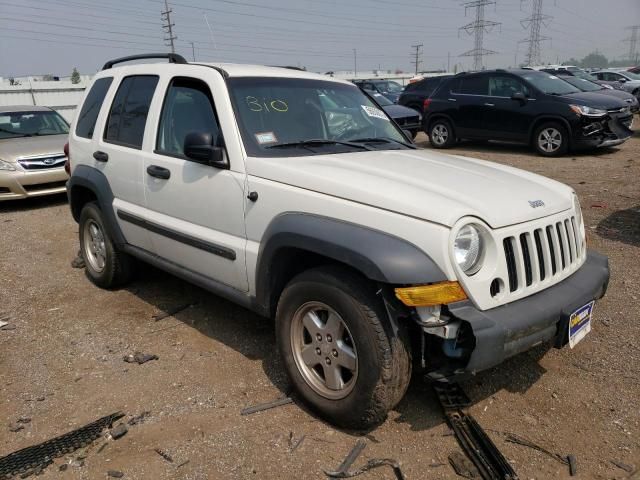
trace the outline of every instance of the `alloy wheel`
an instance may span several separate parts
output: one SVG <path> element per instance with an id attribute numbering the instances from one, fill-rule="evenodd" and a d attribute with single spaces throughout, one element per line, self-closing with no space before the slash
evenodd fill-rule
<path id="1" fill-rule="evenodd" d="M 84 250 L 86 258 L 92 269 L 99 273 L 104 270 L 106 263 L 106 250 L 104 234 L 99 224 L 92 220 L 86 222 L 84 229 Z"/>
<path id="2" fill-rule="evenodd" d="M 543 151 L 547 153 L 552 153 L 556 151 L 561 147 L 562 143 L 562 135 L 560 131 L 552 127 L 548 127 L 541 131 L 538 137 L 538 142 L 539 148 Z"/>

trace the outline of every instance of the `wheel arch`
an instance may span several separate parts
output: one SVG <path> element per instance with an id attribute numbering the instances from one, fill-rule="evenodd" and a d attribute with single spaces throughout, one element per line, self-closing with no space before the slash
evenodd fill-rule
<path id="1" fill-rule="evenodd" d="M 283 289 L 291 278 L 306 269 L 322 265 L 342 265 L 375 282 L 387 284 L 408 284 L 431 283 L 446 280 L 446 276 L 430 256 L 411 243 L 398 237 L 367 227 L 322 216 L 297 212 L 288 212 L 275 217 L 263 235 L 256 267 L 256 301 L 268 315 L 272 315 Z"/>
<path id="2" fill-rule="evenodd" d="M 564 126 L 567 130 L 569 138 L 568 139 L 571 146 L 573 132 L 570 123 L 564 118 L 560 116 L 547 115 L 536 118 L 529 130 L 529 143 L 532 145 L 535 139 L 534 136 L 536 131 L 543 123 L 550 122 L 554 122 L 559 123 Z"/>
<path id="3" fill-rule="evenodd" d="M 114 196 L 106 177 L 102 172 L 95 168 L 84 165 L 78 165 L 74 170 L 72 175 L 67 184 L 67 194 L 73 218 L 78 223 L 82 209 L 88 202 L 95 201 L 101 209 L 106 225 L 115 244 L 120 247 L 126 244 L 126 240 L 117 222 L 115 214 L 112 207 Z"/>

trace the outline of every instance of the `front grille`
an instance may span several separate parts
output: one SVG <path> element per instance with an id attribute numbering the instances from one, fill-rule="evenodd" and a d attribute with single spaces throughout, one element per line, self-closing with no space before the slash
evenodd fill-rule
<path id="1" fill-rule="evenodd" d="M 19 158 L 18 162 L 24 170 L 37 170 L 57 168 L 63 167 L 66 160 L 65 154 L 49 154 L 47 155 L 42 155 Z"/>
<path id="2" fill-rule="evenodd" d="M 23 185 L 23 188 L 28 192 L 32 192 L 52 189 L 64 187 L 67 181 L 59 181 L 57 182 L 50 182 L 38 184 L 28 185 Z"/>
<path id="3" fill-rule="evenodd" d="M 574 216 L 563 219 L 545 226 L 504 238 L 503 245 L 510 292 L 529 288 L 555 276 L 562 276 L 578 262 L 583 256 L 581 235 Z"/>

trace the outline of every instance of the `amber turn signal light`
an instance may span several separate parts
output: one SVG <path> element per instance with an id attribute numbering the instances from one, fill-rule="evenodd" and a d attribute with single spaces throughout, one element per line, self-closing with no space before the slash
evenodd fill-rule
<path id="1" fill-rule="evenodd" d="M 447 304 L 467 299 L 467 296 L 458 281 L 447 281 L 434 284 L 418 286 L 397 288 L 395 290 L 395 296 L 407 306 L 417 307 L 426 306 L 433 306 L 443 304 Z"/>

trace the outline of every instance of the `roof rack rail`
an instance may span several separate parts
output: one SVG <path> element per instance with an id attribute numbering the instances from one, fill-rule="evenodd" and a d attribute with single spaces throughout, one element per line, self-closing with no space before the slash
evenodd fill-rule
<path id="1" fill-rule="evenodd" d="M 185 58 L 178 54 L 172 53 L 152 53 L 148 54 L 142 54 L 123 57 L 108 61 L 103 66 L 102 70 L 110 69 L 116 64 L 135 60 L 150 59 L 156 59 L 165 58 L 169 60 L 169 63 L 182 64 L 186 64 L 188 63 Z"/>

